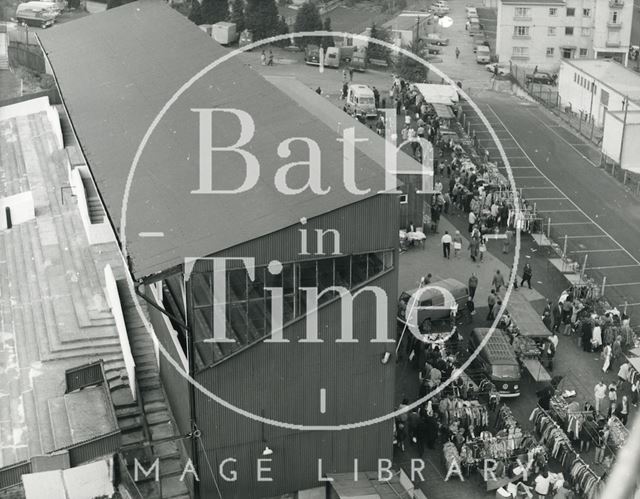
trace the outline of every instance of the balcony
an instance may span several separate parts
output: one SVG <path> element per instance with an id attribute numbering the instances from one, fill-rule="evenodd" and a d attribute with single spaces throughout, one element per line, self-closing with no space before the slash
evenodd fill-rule
<path id="1" fill-rule="evenodd" d="M 624 7 L 624 1 L 622 0 L 609 0 L 609 4 L 610 8 L 620 8 Z"/>
<path id="2" fill-rule="evenodd" d="M 608 22 L 607 25 L 608 29 L 613 30 L 620 30 L 622 27 L 622 23 L 620 22 Z"/>

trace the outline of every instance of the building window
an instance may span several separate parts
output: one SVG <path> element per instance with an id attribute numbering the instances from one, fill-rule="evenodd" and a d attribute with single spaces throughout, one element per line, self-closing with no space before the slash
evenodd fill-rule
<path id="1" fill-rule="evenodd" d="M 548 36 L 555 36 L 556 34 L 556 27 L 550 27 L 552 26 L 548 27 Z"/>
<path id="2" fill-rule="evenodd" d="M 514 26 L 514 36 L 517 37 L 524 37 L 529 36 L 529 26 Z"/>
<path id="3" fill-rule="evenodd" d="M 586 37 L 591 36 L 591 28 L 589 27 L 582 27 L 581 30 L 581 36 L 585 36 Z"/>
<path id="4" fill-rule="evenodd" d="M 590 17 L 591 11 L 592 10 L 588 8 L 584 8 L 583 11 L 583 17 Z"/>
<path id="5" fill-rule="evenodd" d="M 403 194 L 401 195 L 400 196 L 400 204 L 407 204 L 408 202 L 408 196 L 407 194 Z"/>
<path id="6" fill-rule="evenodd" d="M 593 94 L 597 93 L 597 85 L 593 84 L 592 85 L 592 92 Z"/>
<path id="7" fill-rule="evenodd" d="M 515 7 L 515 17 L 520 18 L 526 18 L 530 17 L 530 8 L 519 7 Z"/>
<path id="8" fill-rule="evenodd" d="M 582 57 L 587 57 L 588 51 L 586 48 L 581 48 L 579 51 L 579 56 Z"/>
<path id="9" fill-rule="evenodd" d="M 575 8 L 567 8 L 566 11 L 566 16 L 569 17 L 574 17 L 575 15 Z"/>
<path id="10" fill-rule="evenodd" d="M 608 106 L 609 102 L 609 94 L 607 91 L 603 90 L 601 90 L 601 102 L 604 106 Z"/>
<path id="11" fill-rule="evenodd" d="M 618 24 L 619 22 L 619 11 L 615 10 L 614 10 L 612 11 L 611 12 L 610 19 L 610 23 L 613 24 Z"/>
<path id="12" fill-rule="evenodd" d="M 554 55 L 554 48 L 552 47 L 548 47 L 546 50 L 546 56 L 549 57 L 553 57 Z"/>
<path id="13" fill-rule="evenodd" d="M 255 279 L 250 279 L 245 269 L 234 269 L 227 271 L 226 288 L 226 336 L 246 345 L 262 338 L 271 332 L 271 306 L 272 292 L 264 288 L 277 288 L 282 290 L 283 298 L 283 323 L 286 324 L 306 313 L 307 294 L 302 288 L 317 288 L 319 293 L 333 286 L 339 286 L 350 289 L 374 279 L 393 267 L 393 251 L 380 251 L 367 253 L 284 264 L 280 274 L 274 275 L 263 266 L 255 267 Z M 194 317 L 194 329 L 196 343 L 211 338 L 213 326 L 213 311 L 214 281 L 212 271 L 202 270 L 194 270 L 191 275 L 191 288 Z M 339 296 L 334 290 L 319 297 L 318 303 L 322 304 Z M 208 363 L 213 359 L 202 359 Z"/>
<path id="14" fill-rule="evenodd" d="M 563 48 L 562 51 L 562 57 L 566 59 L 570 59 L 572 56 L 572 49 L 568 48 Z"/>
<path id="15" fill-rule="evenodd" d="M 529 55 L 529 48 L 527 47 L 513 47 L 512 57 L 528 57 Z"/>
<path id="16" fill-rule="evenodd" d="M 558 9 L 556 8 L 549 8 L 549 16 L 557 16 L 558 12 Z"/>
<path id="17" fill-rule="evenodd" d="M 570 36 L 574 34 L 574 27 L 565 27 L 565 35 L 566 35 Z"/>

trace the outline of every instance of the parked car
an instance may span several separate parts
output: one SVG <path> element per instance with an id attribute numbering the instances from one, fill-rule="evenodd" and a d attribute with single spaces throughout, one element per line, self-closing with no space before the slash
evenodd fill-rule
<path id="1" fill-rule="evenodd" d="M 432 5 L 432 10 L 436 16 L 442 17 L 450 12 L 450 9 L 447 2 L 445 1 L 440 0 Z"/>
<path id="2" fill-rule="evenodd" d="M 557 77 L 557 75 L 546 72 L 534 72 L 534 73 L 526 75 L 526 83 L 536 83 L 548 85 L 555 85 Z"/>
<path id="3" fill-rule="evenodd" d="M 320 48 L 316 45 L 308 45 L 305 49 L 305 53 L 304 62 L 309 65 L 320 65 Z"/>
<path id="4" fill-rule="evenodd" d="M 474 37 L 474 44 L 473 53 L 477 53 L 477 50 L 479 46 L 485 46 L 489 48 L 490 48 L 490 43 L 482 38 L 475 39 Z"/>
<path id="5" fill-rule="evenodd" d="M 420 302 L 415 304 L 413 310 L 406 311 L 414 302 L 410 302 L 411 297 L 416 293 L 417 289 L 408 290 L 403 292 L 399 297 L 398 304 L 397 321 L 403 324 L 407 324 L 408 319 L 407 314 L 416 314 L 411 316 L 414 324 L 418 326 L 421 331 L 427 331 L 431 329 L 431 323 L 437 321 L 450 318 L 453 310 L 447 307 L 455 307 L 455 310 L 461 310 L 466 304 L 468 300 L 468 288 L 460 282 L 454 279 L 445 279 L 431 284 L 423 291 L 420 297 Z M 455 303 L 448 303 L 452 296 Z M 448 292 L 450 296 L 444 296 Z M 445 290 L 444 294 L 441 290 Z M 444 306 L 447 302 L 448 306 Z"/>
<path id="6" fill-rule="evenodd" d="M 435 33 L 431 33 L 426 36 L 426 41 L 429 43 L 434 45 L 445 46 L 449 45 L 449 38 L 443 37 L 439 34 Z"/>
<path id="7" fill-rule="evenodd" d="M 438 55 L 442 53 L 442 49 L 440 46 L 428 44 L 424 47 L 423 51 L 425 54 Z"/>
<path id="8" fill-rule="evenodd" d="M 53 25 L 60 13 L 60 12 L 54 3 L 33 1 L 19 4 L 16 11 L 16 19 L 18 23 L 33 26 L 37 26 L 42 28 L 46 28 Z"/>
<path id="9" fill-rule="evenodd" d="M 500 76 L 508 76 L 510 73 L 510 68 L 507 66 L 502 66 L 497 63 L 491 63 L 493 64 L 488 64 L 486 67 L 487 71 Z"/>
<path id="10" fill-rule="evenodd" d="M 468 20 L 471 17 L 478 17 L 478 15 L 476 7 L 466 7 L 466 16 Z"/>
<path id="11" fill-rule="evenodd" d="M 477 63 L 482 64 L 486 64 L 490 63 L 490 48 L 484 45 L 480 45 L 476 47 L 476 59 Z"/>

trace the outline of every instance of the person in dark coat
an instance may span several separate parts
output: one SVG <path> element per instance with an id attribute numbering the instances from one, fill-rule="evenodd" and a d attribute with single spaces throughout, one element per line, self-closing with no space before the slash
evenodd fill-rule
<path id="1" fill-rule="evenodd" d="M 591 341 L 593 328 L 593 324 L 591 320 L 585 320 L 582 324 L 582 347 L 585 352 L 591 352 Z"/>
<path id="2" fill-rule="evenodd" d="M 425 419 L 425 440 L 426 446 L 430 449 L 434 449 L 437 441 L 439 429 L 438 422 L 434 415 L 426 415 L 424 419 Z"/>

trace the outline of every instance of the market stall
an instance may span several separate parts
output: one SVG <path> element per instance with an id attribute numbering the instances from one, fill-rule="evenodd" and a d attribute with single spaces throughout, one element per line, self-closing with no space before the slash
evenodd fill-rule
<path id="1" fill-rule="evenodd" d="M 570 438 L 548 412 L 537 406 L 532 412 L 529 419 L 533 423 L 536 433 L 540 436 L 540 440 L 546 447 L 550 453 L 563 467 L 563 475 L 578 489 L 580 496 L 589 499 L 596 499 L 601 483 L 600 478 L 579 455 L 572 447 Z"/>
<path id="2" fill-rule="evenodd" d="M 456 118 L 450 106 L 445 104 L 437 103 L 431 104 L 436 117 L 440 120 L 441 127 L 445 128 L 450 130 L 454 128 L 454 125 L 456 121 Z"/>

